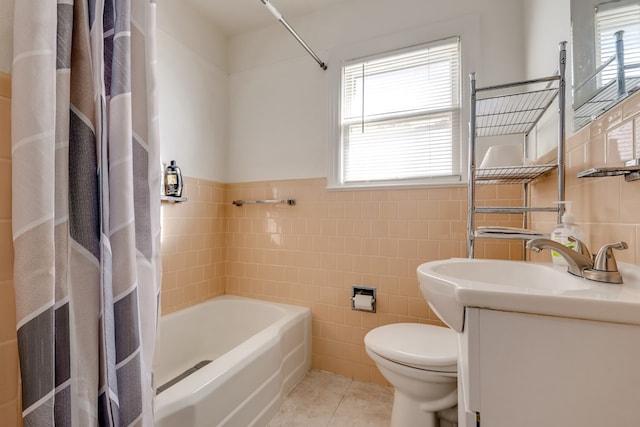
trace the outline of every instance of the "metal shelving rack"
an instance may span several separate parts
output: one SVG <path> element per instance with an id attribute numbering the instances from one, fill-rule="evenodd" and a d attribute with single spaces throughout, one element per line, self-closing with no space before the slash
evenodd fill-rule
<path id="1" fill-rule="evenodd" d="M 564 167 L 565 119 L 565 92 L 566 42 L 560 42 L 559 47 L 559 61 L 558 72 L 554 75 L 537 79 L 478 88 L 476 84 L 475 72 L 470 74 L 471 95 L 470 104 L 468 214 L 468 257 L 473 259 L 475 238 L 484 237 L 525 240 L 527 235 L 528 212 L 557 212 L 559 220 L 562 213 L 562 206 L 554 207 L 536 207 L 528 206 L 529 184 L 539 177 L 556 169 L 558 178 L 558 200 L 563 201 L 565 197 Z M 526 151 L 528 135 L 556 99 L 558 107 L 558 128 L 557 161 L 552 164 L 489 168 L 476 168 L 476 139 L 482 137 L 520 134 L 524 136 L 524 146 Z M 523 184 L 523 203 L 521 207 L 476 207 L 476 186 L 483 184 Z M 522 223 L 523 233 L 502 233 L 476 229 L 475 218 L 476 213 L 522 214 L 523 219 Z M 520 89 L 519 93 L 496 94 L 513 89 Z M 546 83 L 545 88 L 532 90 L 531 88 Z"/>

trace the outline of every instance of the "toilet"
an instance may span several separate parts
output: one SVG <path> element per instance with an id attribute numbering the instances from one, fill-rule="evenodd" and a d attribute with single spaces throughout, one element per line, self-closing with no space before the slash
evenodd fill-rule
<path id="1" fill-rule="evenodd" d="M 391 427 L 400 427 L 419 426 L 424 427 L 438 427 L 437 412 L 457 406 L 457 377 L 458 343 L 457 333 L 449 328 L 413 323 L 399 323 L 378 327 L 367 333 L 364 339 L 366 351 L 384 376 L 394 388 L 394 398 Z"/>

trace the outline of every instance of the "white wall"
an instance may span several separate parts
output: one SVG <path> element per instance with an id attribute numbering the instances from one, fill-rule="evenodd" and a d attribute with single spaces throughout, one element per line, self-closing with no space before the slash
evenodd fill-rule
<path id="1" fill-rule="evenodd" d="M 526 78 L 533 78 L 549 75 L 557 68 L 557 46 L 560 41 L 570 41 L 571 34 L 570 27 L 570 0 L 523 0 L 523 12 L 524 16 L 523 25 L 525 53 Z M 570 66 L 567 66 L 567 75 L 570 85 Z M 569 59 L 571 58 L 570 42 L 567 46 Z"/>
<path id="2" fill-rule="evenodd" d="M 328 73 L 321 70 L 278 22 L 265 28 L 232 38 L 229 43 L 230 111 L 229 181 L 233 182 L 326 176 L 329 118 L 328 94 L 329 84 Z M 290 22 L 305 40 L 330 67 L 339 66 L 328 61 L 334 52 L 350 44 L 464 17 L 470 17 L 479 22 L 481 45 L 477 64 L 465 64 L 466 69 L 477 71 L 479 82 L 484 85 L 524 78 L 524 64 L 522 18 L 522 2 L 510 0 L 464 0 L 453 2 L 427 2 L 423 0 L 354 0 Z"/>
<path id="3" fill-rule="evenodd" d="M 158 5 L 158 71 L 161 154 L 162 161 L 176 160 L 184 175 L 222 182 L 226 180 L 229 116 L 228 109 L 227 39 L 195 10 L 190 8 L 186 3 L 169 0 L 159 0 Z"/>
<path id="4" fill-rule="evenodd" d="M 170 0 L 159 0 L 158 5 L 158 77 L 160 104 L 160 123 L 161 155 L 162 161 L 177 160 L 185 175 L 219 181 L 225 181 L 228 140 L 228 86 L 227 63 L 227 40 L 196 11 L 181 3 Z M 0 0 L 0 72 L 11 73 L 13 34 L 13 12 L 14 0 Z"/>
<path id="5" fill-rule="evenodd" d="M 289 178 L 321 177 L 326 175 L 328 137 L 328 73 L 321 70 L 279 23 L 228 40 L 207 22 L 200 13 L 172 0 L 158 0 L 158 73 L 160 89 L 160 124 L 163 161 L 177 160 L 186 175 L 219 181 L 232 182 Z M 485 85 L 548 73 L 555 67 L 555 47 L 558 41 L 570 38 L 569 0 L 466 0 L 455 2 L 427 2 L 423 0 L 354 0 L 290 22 L 322 59 L 330 58 L 332 53 L 346 45 L 468 15 L 475 16 L 481 23 L 481 61 L 472 68 L 477 71 L 479 84 Z M 13 0 L 0 0 L 0 71 L 11 73 Z"/>
<path id="6" fill-rule="evenodd" d="M 13 39 L 13 18 L 14 0 L 0 0 L 0 71 L 11 75 L 12 65 Z"/>
<path id="7" fill-rule="evenodd" d="M 526 78 L 537 78 L 550 75 L 558 68 L 558 42 L 567 41 L 567 60 L 565 76 L 566 80 L 566 98 L 565 131 L 567 137 L 571 135 L 573 126 L 572 122 L 571 73 L 571 55 L 570 0 L 523 0 L 524 23 L 523 27 L 524 37 Z M 555 148 L 557 143 L 558 128 L 556 111 L 550 111 L 540 122 L 538 127 L 532 134 L 531 145 L 537 155 L 532 157 L 540 156 Z"/>

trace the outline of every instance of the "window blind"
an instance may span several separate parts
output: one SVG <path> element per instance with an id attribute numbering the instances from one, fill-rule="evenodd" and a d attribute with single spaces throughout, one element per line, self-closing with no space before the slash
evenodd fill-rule
<path id="1" fill-rule="evenodd" d="M 459 41 L 456 37 L 434 44 L 424 45 L 385 55 L 349 62 L 343 67 L 343 101 L 341 123 L 342 128 L 343 182 L 403 180 L 456 175 L 460 175 L 460 64 Z"/>
<path id="2" fill-rule="evenodd" d="M 615 39 L 615 32 L 622 30 L 624 31 L 623 39 L 624 43 L 624 61 L 626 65 L 640 63 L 640 5 L 630 5 L 630 6 L 610 8 L 599 8 L 596 12 L 595 22 L 596 28 L 596 55 L 598 62 L 598 66 L 605 62 L 610 58 L 615 55 L 616 50 Z M 617 64 L 615 61 L 605 68 L 599 77 L 599 86 L 603 86 L 616 78 L 617 74 Z M 626 76 L 640 77 L 640 69 L 635 68 L 624 71 Z"/>

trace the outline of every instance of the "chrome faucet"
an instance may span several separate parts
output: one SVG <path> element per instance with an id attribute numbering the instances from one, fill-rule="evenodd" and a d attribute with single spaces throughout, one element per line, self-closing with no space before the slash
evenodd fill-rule
<path id="1" fill-rule="evenodd" d="M 583 271 L 589 269 L 593 269 L 593 260 L 589 257 L 585 256 L 582 252 L 578 252 L 564 245 L 550 239 L 544 238 L 537 238 L 530 240 L 525 247 L 538 253 L 543 249 L 549 249 L 554 250 L 566 260 L 568 264 L 568 272 L 579 277 L 583 277 Z M 581 248 L 586 248 L 585 244 L 580 244 Z"/>
<path id="2" fill-rule="evenodd" d="M 543 249 L 549 249 L 554 250 L 564 258 L 568 262 L 568 267 L 567 271 L 572 274 L 590 280 L 602 282 L 619 284 L 623 283 L 622 277 L 618 270 L 614 255 L 613 254 L 613 249 L 623 250 L 628 248 L 627 243 L 622 241 L 605 245 L 600 249 L 595 257 L 592 257 L 586 245 L 582 241 L 572 236 L 568 239 L 575 244 L 576 251 L 550 239 L 542 238 L 531 239 L 525 247 L 535 252 L 539 252 Z"/>

